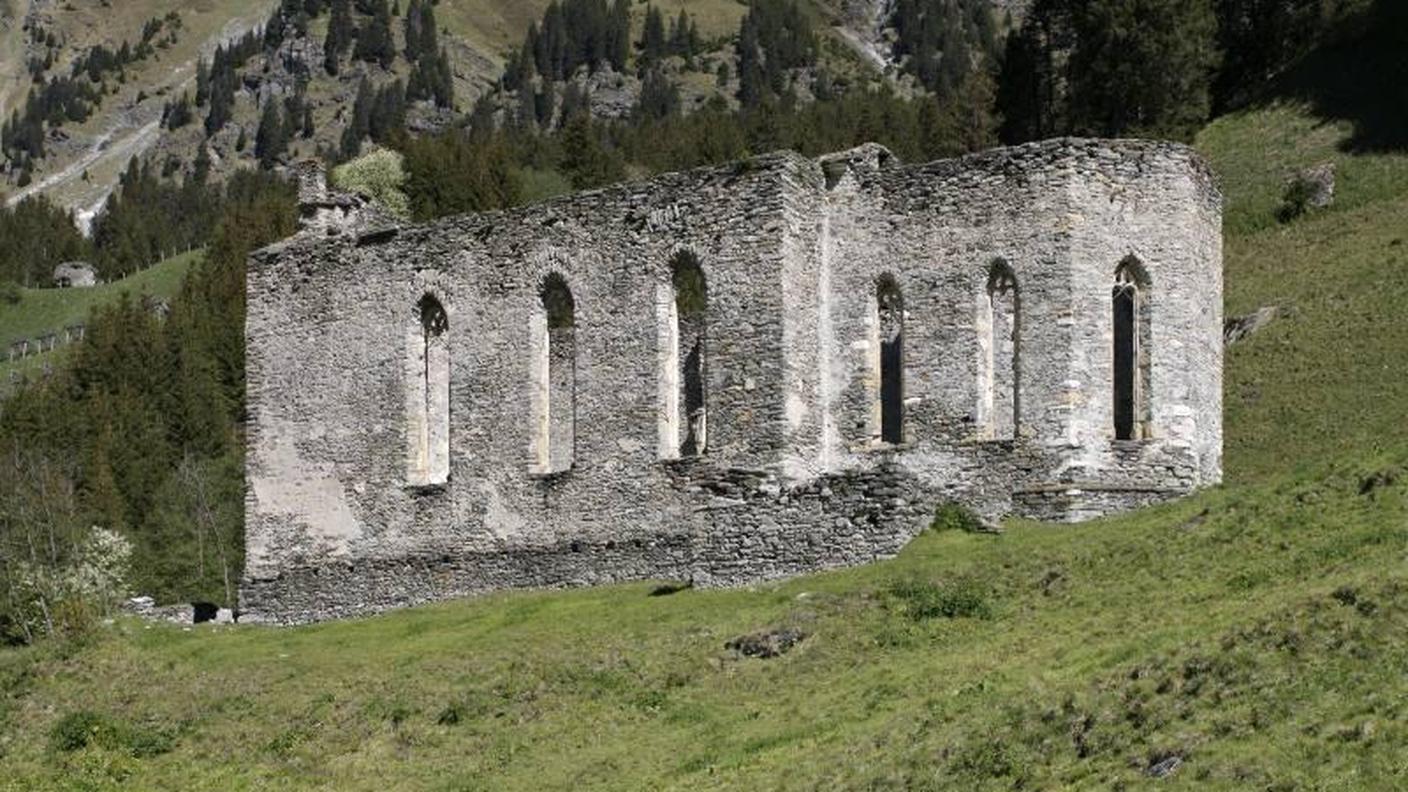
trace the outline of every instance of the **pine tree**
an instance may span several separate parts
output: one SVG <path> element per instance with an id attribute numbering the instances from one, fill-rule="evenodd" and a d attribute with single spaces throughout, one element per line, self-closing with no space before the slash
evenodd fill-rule
<path id="1" fill-rule="evenodd" d="M 210 73 L 209 66 L 203 57 L 197 61 L 196 90 L 195 104 L 199 107 L 204 107 L 208 101 L 210 90 Z"/>
<path id="2" fill-rule="evenodd" d="M 200 185 L 205 184 L 208 178 L 211 166 L 211 162 L 207 147 L 203 142 L 199 145 L 196 157 L 193 163 L 192 179 L 195 184 Z"/>
<path id="3" fill-rule="evenodd" d="M 656 65 L 666 56 L 668 49 L 666 33 L 663 17 L 659 9 L 652 5 L 648 6 L 641 44 L 641 55 L 638 66 L 643 69 Z"/>
<path id="4" fill-rule="evenodd" d="M 658 67 L 648 72 L 643 82 L 640 95 L 633 113 L 636 120 L 657 120 L 666 118 L 678 112 L 680 98 L 678 89 Z"/>
<path id="5" fill-rule="evenodd" d="M 1073 132 L 1103 136 L 1141 135 L 1187 139 L 1207 120 L 1211 107 L 1211 80 L 1220 58 L 1216 45 L 1216 20 L 1210 0 L 1091 0 L 1075 16 L 1075 44 L 1070 63 L 1070 89 Z"/>
<path id="6" fill-rule="evenodd" d="M 603 144 L 598 127 L 586 113 L 580 113 L 565 122 L 561 136 L 561 144 L 563 153 L 562 170 L 568 174 L 575 189 L 588 189 L 620 181 L 624 176 L 624 164 L 619 152 L 607 149 Z"/>
<path id="7" fill-rule="evenodd" d="M 394 60 L 396 53 L 392 36 L 390 15 L 386 0 L 375 0 L 374 9 L 371 16 L 358 32 L 354 56 L 360 60 L 379 63 L 383 68 L 389 68 Z"/>
<path id="8" fill-rule="evenodd" d="M 265 102 L 256 134 L 255 155 L 261 167 L 267 170 L 272 168 L 286 151 L 287 147 L 286 128 L 276 102 L 272 99 Z"/>
<path id="9" fill-rule="evenodd" d="M 375 99 L 369 80 L 364 75 L 359 84 L 350 120 L 342 135 L 339 154 L 343 161 L 355 158 L 360 153 L 362 141 L 370 132 L 371 115 Z"/>
<path id="10" fill-rule="evenodd" d="M 416 63 L 425 50 L 422 41 L 422 17 L 420 0 L 410 0 L 403 24 L 405 47 L 404 51 L 407 62 Z"/>
<path id="11" fill-rule="evenodd" d="M 630 52 L 631 19 L 630 14 L 630 0 L 615 0 L 611 10 L 607 34 L 607 58 L 615 72 L 625 72 Z"/>
<path id="12" fill-rule="evenodd" d="M 324 43 L 325 55 L 324 66 L 330 76 L 338 73 L 340 59 L 351 46 L 355 31 L 352 16 L 350 0 L 331 0 L 330 6 L 331 12 L 328 30 Z"/>
<path id="13" fill-rule="evenodd" d="M 368 120 L 368 133 L 373 140 L 382 143 L 388 142 L 404 131 L 405 117 L 405 90 L 400 80 L 396 80 L 377 91 Z"/>

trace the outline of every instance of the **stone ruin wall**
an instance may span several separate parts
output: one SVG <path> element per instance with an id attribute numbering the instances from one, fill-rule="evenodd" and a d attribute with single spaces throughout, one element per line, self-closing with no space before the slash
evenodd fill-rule
<path id="1" fill-rule="evenodd" d="M 291 623 L 350 615 L 495 589 L 646 579 L 692 580 L 701 585 L 737 584 L 889 557 L 927 525 L 937 504 L 957 500 L 992 518 L 1011 513 L 1068 522 L 1154 502 L 1221 479 L 1221 312 L 1220 199 L 1203 164 L 1186 147 L 1129 141 L 1054 141 L 914 167 L 902 166 L 877 146 L 814 161 L 786 153 L 553 200 L 537 206 L 358 236 L 320 227 L 255 255 L 249 274 L 248 366 L 251 419 L 248 463 L 246 619 Z M 695 459 L 661 460 L 661 318 L 671 304 L 670 261 L 682 250 L 696 256 L 707 279 L 707 452 Z M 418 299 L 433 294 L 448 314 L 450 480 L 439 487 L 407 485 L 407 348 Z M 1148 440 L 1114 441 L 1110 413 L 1110 289 L 1115 265 L 1135 255 L 1153 280 Z M 541 384 L 533 359 L 541 334 L 540 288 L 550 272 L 563 276 L 575 302 L 575 427 L 571 469 L 539 473 L 534 408 Z M 1013 437 L 995 438 L 979 423 L 980 318 L 991 262 L 1000 258 L 1012 269 L 1020 297 L 1020 422 Z M 883 273 L 894 277 L 904 299 L 904 438 L 895 445 L 876 441 L 874 361 L 875 283 Z"/>

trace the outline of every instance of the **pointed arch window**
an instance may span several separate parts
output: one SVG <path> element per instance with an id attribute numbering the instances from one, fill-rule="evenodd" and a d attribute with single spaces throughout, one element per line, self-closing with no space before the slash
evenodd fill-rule
<path id="1" fill-rule="evenodd" d="M 575 301 L 565 279 L 557 273 L 550 273 L 544 280 L 540 292 L 541 309 L 534 318 L 534 399 L 535 429 L 533 447 L 533 471 L 539 473 L 554 473 L 571 469 L 575 460 L 576 366 Z"/>
<path id="2" fill-rule="evenodd" d="M 445 309 L 434 296 L 425 294 L 417 304 L 407 332 L 407 383 L 408 483 L 414 486 L 438 485 L 448 481 L 450 465 L 449 461 L 450 405 L 449 393 L 450 373 L 449 325 Z"/>
<path id="3" fill-rule="evenodd" d="M 985 293 L 980 302 L 979 336 L 980 340 L 979 423 L 988 437 L 995 439 L 1013 439 L 1018 431 L 1020 416 L 1019 346 L 1020 298 L 1016 277 L 1009 265 L 999 258 L 990 265 Z"/>
<path id="4" fill-rule="evenodd" d="M 1150 411 L 1149 407 L 1151 339 L 1149 281 L 1147 274 L 1139 262 L 1132 257 L 1124 260 L 1116 269 L 1112 293 L 1112 343 L 1113 378 L 1112 387 L 1114 433 L 1117 440 L 1136 440 L 1148 437 L 1150 430 Z"/>
<path id="5" fill-rule="evenodd" d="M 708 292 L 706 279 L 697 256 L 682 251 L 671 260 L 669 286 L 662 289 L 659 307 L 661 316 L 660 397 L 662 406 L 659 427 L 659 451 L 661 459 L 677 459 L 703 455 L 708 444 L 707 375 L 707 334 Z"/>
<path id="6" fill-rule="evenodd" d="M 904 301 L 900 288 L 892 275 L 886 274 L 876 279 L 874 313 L 872 317 L 872 377 L 875 384 L 872 413 L 873 437 L 881 443 L 892 444 L 902 443 L 904 438 Z"/>

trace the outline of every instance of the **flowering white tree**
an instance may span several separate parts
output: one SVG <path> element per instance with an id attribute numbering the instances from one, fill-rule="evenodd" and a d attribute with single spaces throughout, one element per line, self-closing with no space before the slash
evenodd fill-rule
<path id="1" fill-rule="evenodd" d="M 124 594 L 131 553 L 130 543 L 117 532 L 83 524 L 78 511 L 72 473 L 44 455 L 12 447 L 0 450 L 0 638 L 26 641 L 81 626 L 93 617 L 111 612 Z"/>

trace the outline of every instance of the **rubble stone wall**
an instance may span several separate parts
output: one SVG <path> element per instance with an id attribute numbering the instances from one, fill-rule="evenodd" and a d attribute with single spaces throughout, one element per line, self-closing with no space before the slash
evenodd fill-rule
<path id="1" fill-rule="evenodd" d="M 256 254 L 249 267 L 247 568 L 241 600 L 245 619 L 287 623 L 339 617 L 502 588 L 663 578 L 729 586 L 891 556 L 927 525 L 937 504 L 957 501 L 992 519 L 1011 513 L 1051 521 L 1078 521 L 1172 497 L 1219 480 L 1221 440 L 1221 200 L 1202 161 L 1185 146 L 1135 141 L 1059 140 L 911 167 L 873 145 L 813 161 L 787 152 L 566 197 L 508 212 L 461 216 L 415 227 L 323 224 Z M 682 253 L 696 258 L 706 279 L 705 339 L 706 449 L 695 458 L 664 447 L 668 323 L 674 321 L 671 263 Z M 431 485 L 408 482 L 408 394 L 414 394 L 420 301 L 429 294 L 445 308 L 450 362 L 448 481 Z M 1137 441 L 1113 439 L 1111 290 L 1116 267 L 1133 256 L 1148 275 L 1148 433 Z M 553 273 L 572 291 L 575 395 L 569 469 L 540 473 L 541 410 L 562 378 L 545 388 L 542 286 Z M 1016 436 L 995 437 L 981 412 L 984 310 L 992 264 L 1001 259 L 1018 281 Z M 903 297 L 903 441 L 880 443 L 876 288 L 882 276 L 895 282 Z"/>

